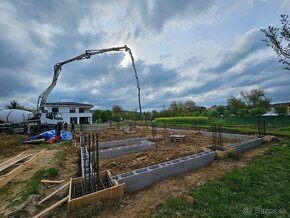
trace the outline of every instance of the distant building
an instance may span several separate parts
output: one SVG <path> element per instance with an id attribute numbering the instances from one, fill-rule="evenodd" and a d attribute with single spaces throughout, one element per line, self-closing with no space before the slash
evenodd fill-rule
<path id="1" fill-rule="evenodd" d="M 58 112 L 62 114 L 63 116 L 63 120 L 69 124 L 70 124 L 74 121 L 75 124 L 91 124 L 92 122 L 92 114 L 89 110 L 95 106 L 88 104 L 73 102 L 58 102 L 56 103 L 46 103 L 46 106 L 48 110 L 48 112 Z"/>
<path id="2" fill-rule="evenodd" d="M 277 103 L 270 105 L 272 106 L 270 110 L 272 110 L 273 113 L 275 113 L 274 110 L 275 106 L 280 105 L 286 106 L 287 108 L 287 114 L 290 115 L 290 102 L 286 102 L 282 103 Z"/>
<path id="3" fill-rule="evenodd" d="M 210 111 L 213 111 L 217 109 L 219 107 L 216 105 L 214 105 L 210 107 L 206 110 Z"/>
<path id="4" fill-rule="evenodd" d="M 195 106 L 194 111 L 198 111 L 201 112 L 207 109 L 205 108 L 207 107 L 199 106 Z"/>

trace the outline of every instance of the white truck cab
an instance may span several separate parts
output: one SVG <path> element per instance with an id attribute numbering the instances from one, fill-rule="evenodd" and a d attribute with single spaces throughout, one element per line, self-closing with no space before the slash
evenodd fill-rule
<path id="1" fill-rule="evenodd" d="M 52 124 L 56 125 L 59 122 L 63 122 L 63 118 L 61 113 L 49 112 L 45 113 L 41 113 L 41 115 L 40 120 L 42 125 L 47 124 Z"/>

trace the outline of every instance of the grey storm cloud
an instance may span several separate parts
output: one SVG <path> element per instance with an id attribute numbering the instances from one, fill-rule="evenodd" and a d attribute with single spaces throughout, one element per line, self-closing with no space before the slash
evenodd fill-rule
<path id="1" fill-rule="evenodd" d="M 262 33 L 259 29 L 253 29 L 248 32 L 241 38 L 238 40 L 237 45 L 234 49 L 228 51 L 223 54 L 219 54 L 221 55 L 221 60 L 218 66 L 210 68 L 206 70 L 211 70 L 215 72 L 222 73 L 236 64 L 241 60 L 248 56 L 250 54 L 260 49 L 265 49 L 266 45 L 262 40 L 264 37 Z"/>
<path id="2" fill-rule="evenodd" d="M 202 85 L 190 88 L 185 90 L 179 94 L 180 97 L 184 97 L 190 95 L 196 95 L 216 90 L 226 88 L 224 87 L 240 88 L 240 90 L 247 89 L 249 86 L 256 85 L 267 90 L 274 86 L 285 86 L 285 80 L 290 81 L 290 75 L 283 75 L 281 68 L 281 66 L 274 57 L 270 58 L 266 58 L 259 62 L 253 58 L 243 69 L 239 69 L 237 74 L 230 74 L 229 70 L 236 65 L 242 62 L 252 54 L 261 50 L 266 50 L 266 45 L 262 43 L 263 36 L 258 29 L 252 29 L 241 38 L 239 40 L 236 47 L 226 52 L 220 54 L 220 60 L 215 67 L 204 67 L 199 73 L 198 80 L 203 81 L 203 78 L 209 78 L 207 82 Z M 276 77 L 282 73 L 284 80 L 275 81 Z M 233 96 L 238 93 L 232 93 Z"/>
<path id="3" fill-rule="evenodd" d="M 0 100 L 2 96 L 3 97 L 13 97 L 19 93 L 21 93 L 29 91 L 30 88 L 29 83 L 29 78 L 24 76 L 20 74 L 16 74 L 15 71 L 1 69 L 0 90 Z"/>
<path id="4" fill-rule="evenodd" d="M 134 16 L 139 18 L 133 22 L 136 22 L 134 33 L 134 37 L 138 38 L 145 30 L 146 32 L 148 27 L 150 31 L 158 32 L 162 31 L 165 25 L 169 22 L 175 19 L 177 20 L 189 18 L 193 21 L 201 15 L 206 14 L 213 6 L 214 0 L 207 0 L 209 1 L 199 0 L 192 1 L 182 0 L 177 1 L 173 0 L 168 0 L 146 1 L 137 1 L 131 0 L 127 9 L 127 16 L 131 18 Z"/>

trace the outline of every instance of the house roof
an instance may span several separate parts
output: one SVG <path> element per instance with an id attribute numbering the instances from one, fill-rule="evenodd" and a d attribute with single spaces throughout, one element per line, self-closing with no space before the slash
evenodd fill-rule
<path id="1" fill-rule="evenodd" d="M 77 106 L 88 107 L 92 108 L 90 107 L 95 107 L 93 106 L 95 105 L 82 103 L 74 102 L 49 102 L 51 103 L 46 103 L 46 106 Z"/>
<path id="2" fill-rule="evenodd" d="M 272 104 L 272 106 L 281 105 L 283 105 L 290 106 L 290 102 L 284 102 L 280 103 L 276 103 Z"/>

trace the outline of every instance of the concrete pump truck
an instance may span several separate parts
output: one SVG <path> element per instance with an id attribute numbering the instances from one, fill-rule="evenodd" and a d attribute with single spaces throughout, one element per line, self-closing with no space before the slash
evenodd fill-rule
<path id="1" fill-rule="evenodd" d="M 6 109 L 0 110 L 0 132 L 9 134 L 18 133 L 25 133 L 36 134 L 44 132 L 54 128 L 58 122 L 62 122 L 63 118 L 61 113 L 52 112 L 48 112 L 46 108 L 46 103 L 48 96 L 56 85 L 59 76 L 62 70 L 62 66 L 69 63 L 74 61 L 86 59 L 90 59 L 94 55 L 109 52 L 128 52 L 130 56 L 137 84 L 139 109 L 140 117 L 142 116 L 141 101 L 140 96 L 140 88 L 139 81 L 134 60 L 131 49 L 126 46 L 119 47 L 114 47 L 105 49 L 93 50 L 85 50 L 85 53 L 54 65 L 54 73 L 53 78 L 51 83 L 45 91 L 39 96 L 37 104 L 37 112 L 32 113 L 28 111 L 13 109 Z"/>

